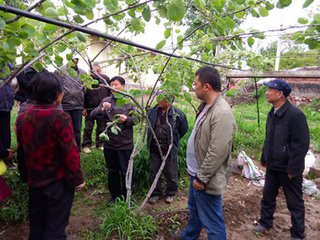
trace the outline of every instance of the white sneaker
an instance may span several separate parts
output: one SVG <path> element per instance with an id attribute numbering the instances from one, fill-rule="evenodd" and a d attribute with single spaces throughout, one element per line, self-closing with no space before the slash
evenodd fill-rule
<path id="1" fill-rule="evenodd" d="M 165 200 L 165 202 L 169 204 L 172 203 L 173 203 L 174 199 L 174 196 L 167 196 Z"/>
<path id="2" fill-rule="evenodd" d="M 91 149 L 88 147 L 84 147 L 82 151 L 85 153 L 91 153 Z"/>
<path id="3" fill-rule="evenodd" d="M 105 149 L 103 148 L 105 147 L 101 146 L 99 147 L 98 148 L 98 149 L 103 151 Z"/>

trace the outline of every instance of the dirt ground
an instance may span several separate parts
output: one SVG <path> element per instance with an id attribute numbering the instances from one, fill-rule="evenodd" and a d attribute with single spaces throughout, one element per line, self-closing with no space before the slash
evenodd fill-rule
<path id="1" fill-rule="evenodd" d="M 251 231 L 259 217 L 260 200 L 262 193 L 262 188 L 254 185 L 249 181 L 237 174 L 233 174 L 229 180 L 227 189 L 224 193 L 223 197 L 224 201 L 224 214 L 227 227 L 228 240 L 242 240 L 261 239 L 259 240 L 280 239 L 285 240 L 290 238 L 289 229 L 290 225 L 290 216 L 287 209 L 283 193 L 280 191 L 277 201 L 277 206 L 274 223 L 274 228 L 265 234 L 257 235 Z M 155 218 L 158 224 L 158 235 L 154 236 L 154 239 L 161 240 L 171 240 L 169 230 L 176 229 L 182 229 L 186 224 L 188 219 L 187 200 L 187 191 L 180 191 L 174 203 L 169 205 L 165 203 L 163 199 L 156 205 L 146 205 L 145 210 Z M 93 195 L 89 190 L 85 195 L 89 201 L 76 201 L 73 207 L 72 215 L 67 229 L 68 235 L 68 239 L 73 240 L 85 239 L 87 231 L 93 231 L 98 228 L 101 221 L 96 215 L 95 208 L 96 204 L 101 203 L 101 196 L 106 200 L 106 196 Z M 306 239 L 309 240 L 319 239 L 320 227 L 320 200 L 304 195 L 306 211 L 305 223 L 306 227 Z M 0 240 L 23 240 L 27 239 L 28 233 L 28 226 L 26 222 L 10 225 L 0 233 Z M 203 230 L 200 239 L 207 239 Z"/>

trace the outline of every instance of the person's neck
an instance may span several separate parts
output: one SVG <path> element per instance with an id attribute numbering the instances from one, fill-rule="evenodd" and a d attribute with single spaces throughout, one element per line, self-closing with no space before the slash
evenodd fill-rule
<path id="1" fill-rule="evenodd" d="M 203 99 L 207 106 L 208 105 L 212 105 L 221 94 L 220 92 L 212 91 L 210 94 L 206 95 L 204 99 Z"/>
<path id="2" fill-rule="evenodd" d="M 277 101 L 273 103 L 273 107 L 276 109 L 278 109 L 283 105 L 286 103 L 287 99 L 286 98 L 284 99 L 280 99 Z"/>

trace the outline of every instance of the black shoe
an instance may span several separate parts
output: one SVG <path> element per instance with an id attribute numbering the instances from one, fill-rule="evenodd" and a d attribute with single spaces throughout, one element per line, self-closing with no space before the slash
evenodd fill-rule
<path id="1" fill-rule="evenodd" d="M 159 199 L 159 196 L 153 196 L 148 199 L 148 203 L 153 205 L 157 203 L 158 203 Z"/>
<path id="2" fill-rule="evenodd" d="M 270 230 L 271 228 L 264 227 L 263 225 L 259 224 L 258 225 L 254 227 L 253 231 L 257 233 L 264 233 Z"/>
<path id="3" fill-rule="evenodd" d="M 179 231 L 169 231 L 171 239 L 176 240 L 183 240 L 182 235 L 181 237 L 181 232 Z"/>
<path id="4" fill-rule="evenodd" d="M 111 197 L 107 202 L 107 206 L 110 207 L 114 206 L 116 199 Z"/>

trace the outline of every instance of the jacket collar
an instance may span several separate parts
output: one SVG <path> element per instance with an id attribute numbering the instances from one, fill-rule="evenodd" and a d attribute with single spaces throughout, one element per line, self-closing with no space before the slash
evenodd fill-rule
<path id="1" fill-rule="evenodd" d="M 167 112 L 168 116 L 173 116 L 173 108 L 174 108 L 172 104 L 170 108 Z M 156 107 L 156 110 L 157 114 L 160 109 L 157 105 Z"/>
<path id="2" fill-rule="evenodd" d="M 285 112 L 291 105 L 291 104 L 287 99 L 286 103 L 285 103 L 276 111 L 275 115 L 279 117 L 283 117 L 282 116 Z M 274 112 L 274 107 L 272 107 L 271 111 Z"/>
<path id="3" fill-rule="evenodd" d="M 209 107 L 208 111 L 211 111 L 209 110 L 213 109 L 217 102 L 219 102 L 222 98 L 222 97 L 220 94 Z M 198 109 L 198 113 L 197 111 L 196 117 L 198 117 L 198 116 L 204 108 L 206 105 L 206 104 L 207 103 L 203 102 L 199 105 Z"/>

